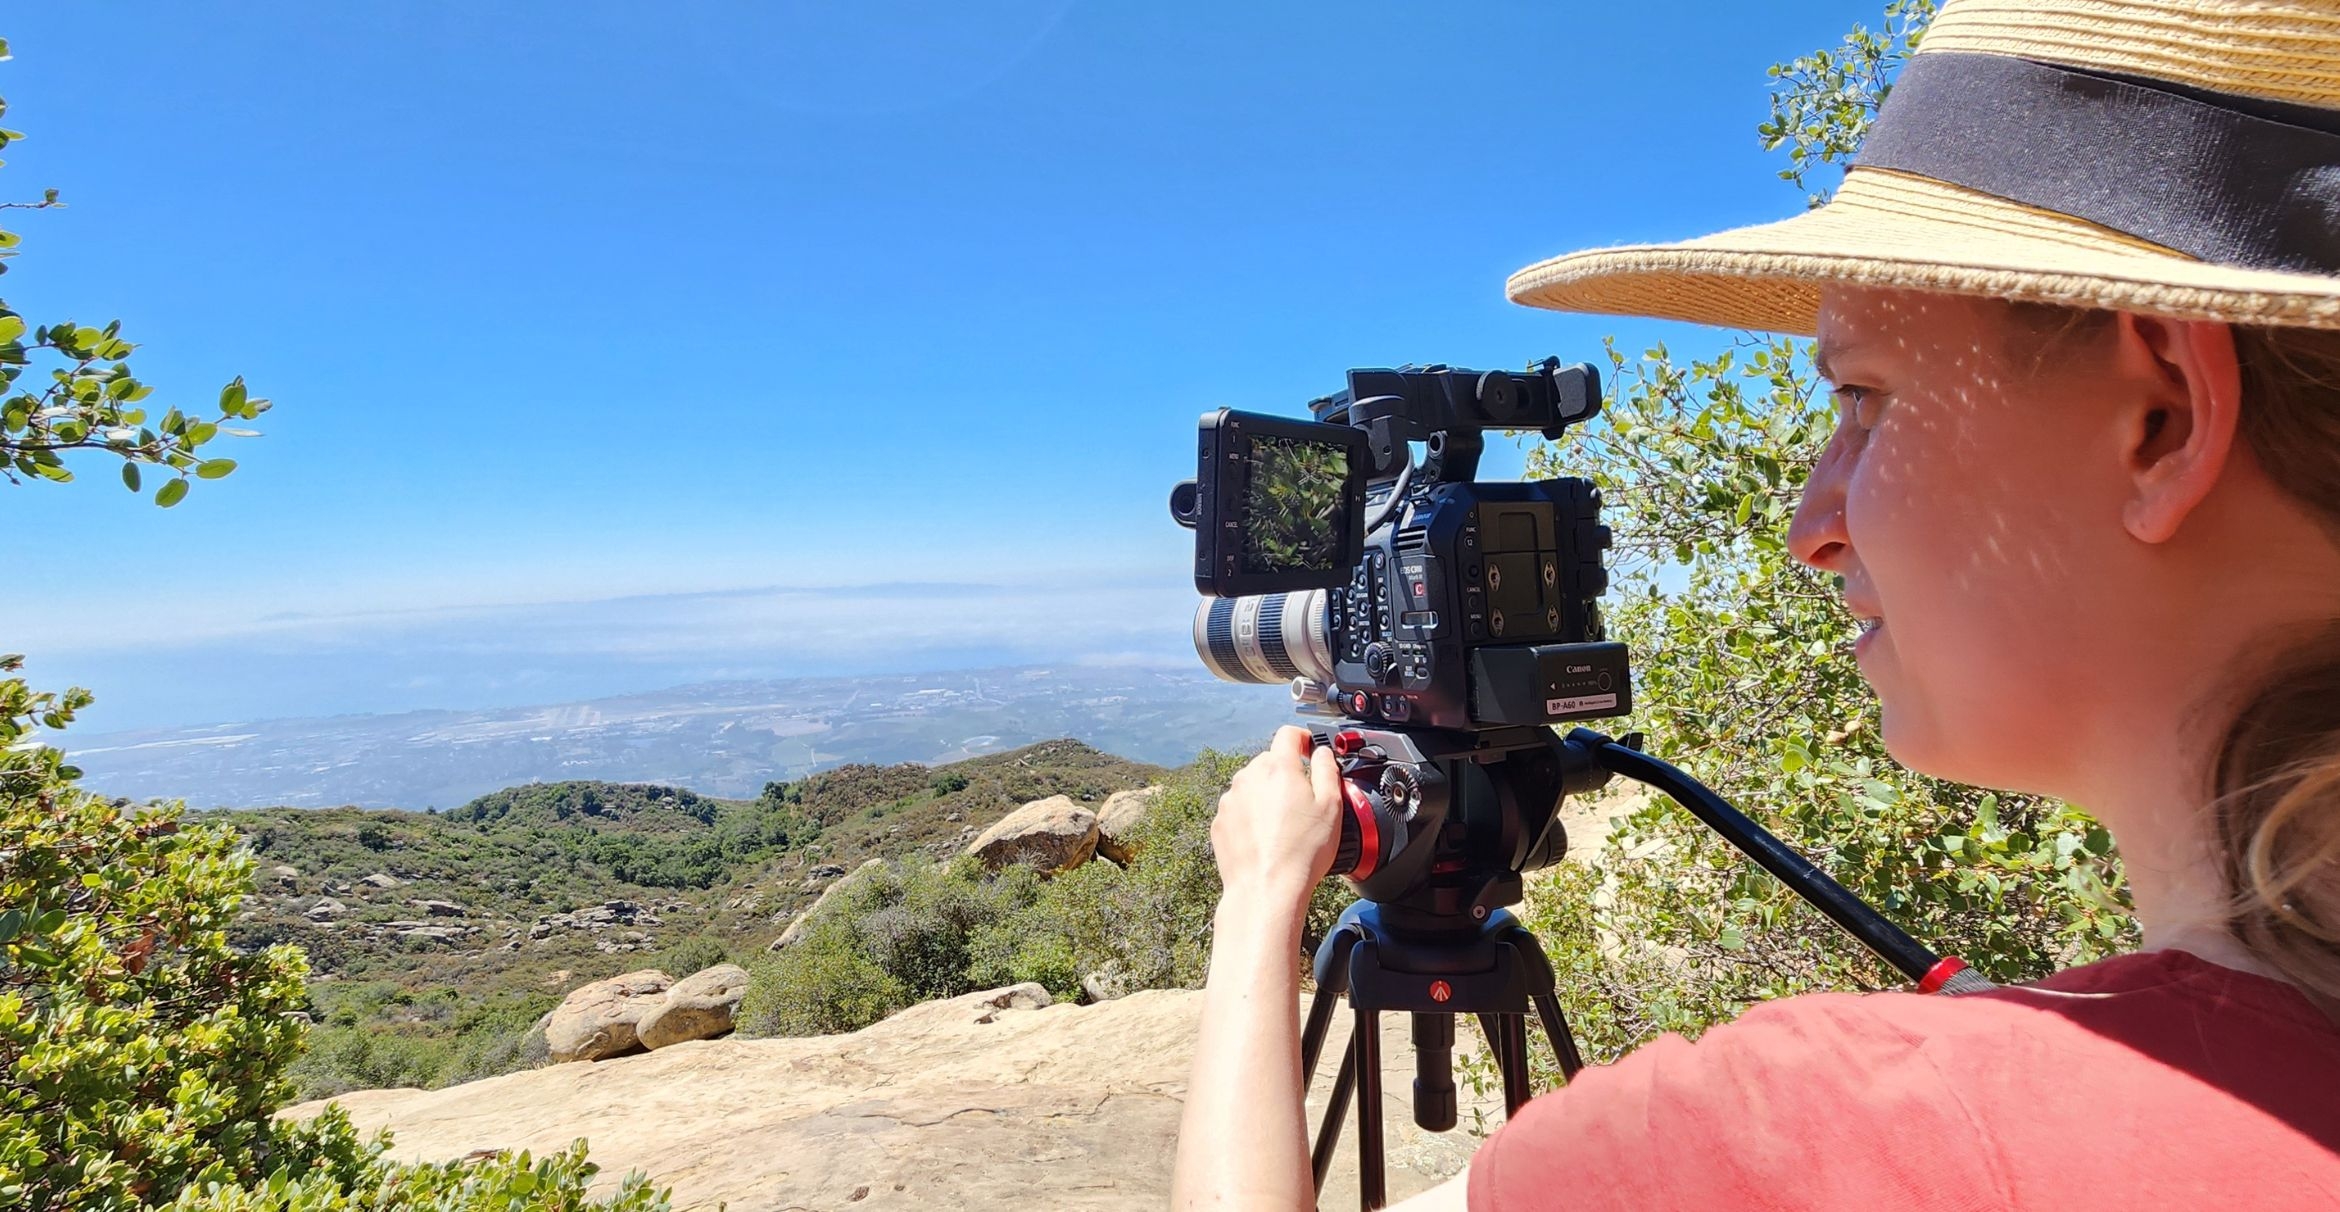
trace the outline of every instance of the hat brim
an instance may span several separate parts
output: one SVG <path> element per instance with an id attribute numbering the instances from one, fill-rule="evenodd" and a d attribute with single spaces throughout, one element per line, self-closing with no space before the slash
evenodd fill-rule
<path id="1" fill-rule="evenodd" d="M 1506 292 L 1515 303 L 1564 311 L 1651 317 L 1810 336 L 1814 333 L 1821 292 L 1832 285 L 1953 293 L 2257 325 L 2340 329 L 2340 278 L 2213 265 L 2087 222 L 1909 174 L 1855 168 L 1826 205 L 1793 218 L 1674 244 L 1631 246 L 1577 252 L 1541 262 L 1511 275 Z"/>

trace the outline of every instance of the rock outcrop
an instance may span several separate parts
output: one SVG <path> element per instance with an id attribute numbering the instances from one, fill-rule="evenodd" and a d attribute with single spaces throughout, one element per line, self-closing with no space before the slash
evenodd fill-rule
<path id="1" fill-rule="evenodd" d="M 776 952 L 794 944 L 803 934 L 810 924 L 835 897 L 869 877 L 871 873 L 885 866 L 886 859 L 873 857 L 829 885 L 809 907 L 795 916 L 780 936 L 769 945 L 768 951 Z"/>
<path id="2" fill-rule="evenodd" d="M 735 964 L 719 964 L 677 981 L 666 993 L 663 1002 L 636 1025 L 636 1035 L 644 1047 L 654 1050 L 685 1041 L 709 1039 L 728 1034 L 733 1028 L 736 1011 L 747 989 L 749 973 Z"/>
<path id="3" fill-rule="evenodd" d="M 594 1190 L 605 1195 L 632 1169 L 674 1189 L 676 1207 L 758 1212 L 804 1209 L 1114 1210 L 1166 1206 L 1176 1130 L 1198 1022 L 1200 994 L 1147 990 L 1095 1006 L 1051 1005 L 1028 989 L 994 991 L 919 1005 L 854 1035 L 795 1039 L 721 1039 L 590 1065 L 555 1065 L 441 1089 L 364 1091 L 336 1097 L 363 1131 L 394 1130 L 393 1156 L 407 1160 L 452 1160 L 485 1147 L 555 1151 L 585 1136 L 601 1169 Z M 1464 1133 L 1424 1134 L 1410 1122 L 1412 1064 L 1407 1015 L 1382 1016 L 1383 1100 L 1389 1198 L 1394 1202 L 1460 1170 L 1476 1142 Z M 1343 1132 L 1321 1207 L 1357 1207 L 1355 1126 Z M 1310 1102 L 1310 1123 L 1320 1115 L 1353 1016 L 1337 1013 Z M 1501 1121 L 1500 1095 L 1479 1098 L 1461 1086 L 1462 1123 Z M 1474 1051 L 1477 1033 L 1458 1031 L 1457 1057 Z M 327 1105 L 316 1101 L 285 1113 L 307 1118 Z"/>
<path id="4" fill-rule="evenodd" d="M 1098 834 L 1097 816 L 1068 797 L 1060 795 L 1026 804 L 979 834 L 965 852 L 980 859 L 988 870 L 997 871 L 1015 863 L 1030 866 L 1045 875 L 1061 873 L 1087 863 L 1096 851 Z"/>
<path id="5" fill-rule="evenodd" d="M 547 1044 L 553 1061 L 599 1060 L 636 1051 L 643 1047 L 637 1035 L 638 1023 L 664 1004 L 666 991 L 675 983 L 670 975 L 656 970 L 640 970 L 588 984 L 570 993 L 553 1012 L 546 1025 Z"/>
<path id="6" fill-rule="evenodd" d="M 1156 785 L 1137 790 L 1117 792 L 1108 798 L 1098 811 L 1098 831 L 1097 852 L 1115 863 L 1126 867 L 1136 857 L 1137 849 L 1131 838 L 1137 826 L 1145 819 L 1163 792 L 1163 787 Z"/>

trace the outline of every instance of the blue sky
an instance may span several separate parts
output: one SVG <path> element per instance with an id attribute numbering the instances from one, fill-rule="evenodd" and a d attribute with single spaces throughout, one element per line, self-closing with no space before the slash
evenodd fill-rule
<path id="1" fill-rule="evenodd" d="M 231 444 L 242 469 L 166 512 L 133 498 L 94 460 L 77 483 L 0 493 L 0 649 L 26 651 L 36 683 L 97 689 L 89 730 L 297 714 L 532 703 L 719 677 L 930 668 L 1002 660 L 1183 659 L 1188 535 L 1166 519 L 1167 487 L 1190 472 L 1194 418 L 1220 405 L 1296 413 L 1351 366 L 1597 357 L 1600 337 L 1699 343 L 1692 329 L 1527 311 L 1502 299 L 1505 274 L 1553 252 L 1779 218 L 1801 204 L 1756 143 L 1768 64 L 1834 41 L 1874 3 L 1582 5 L 943 3 L 236 3 L 16 6 L 0 24 L 16 55 L 0 72 L 13 128 L 0 196 L 60 188 L 70 209 L 9 215 L 25 242 L 0 292 L 35 321 L 121 319 L 157 401 L 206 401 L 234 374 L 277 402 L 260 439 Z M 1520 455 L 1503 447 L 1485 473 L 1516 475 Z"/>

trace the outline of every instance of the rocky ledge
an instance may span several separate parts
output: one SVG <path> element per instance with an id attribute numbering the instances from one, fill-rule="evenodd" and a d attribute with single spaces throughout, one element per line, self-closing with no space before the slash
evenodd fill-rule
<path id="1" fill-rule="evenodd" d="M 337 1097 L 362 1129 L 392 1128 L 401 1159 L 447 1161 L 481 1149 L 523 1148 L 542 1153 L 588 1138 L 606 1192 L 627 1170 L 640 1169 L 674 1190 L 677 1208 L 769 1212 L 791 1209 L 1123 1209 L 1166 1205 L 1175 1138 L 1201 1000 L 1195 992 L 1147 991 L 1094 1006 L 1051 1005 L 1039 986 L 1020 986 L 916 1006 L 859 1033 L 816 1038 L 694 1041 L 600 1063 L 556 1065 L 438 1090 L 379 1090 Z M 1476 1141 L 1463 1133 L 1423 1134 L 1410 1119 L 1411 1054 L 1403 1014 L 1382 1024 L 1389 1191 L 1394 1201 L 1459 1171 Z M 1324 1208 L 1357 1206 L 1353 1123 L 1344 1138 Z M 1341 1014 L 1311 1100 L 1310 1119 L 1320 1114 L 1349 1016 Z M 1475 1107 L 1494 1121 L 1500 1107 L 1474 1101 L 1462 1090 L 1464 1123 Z M 327 1105 L 316 1101 L 285 1112 L 303 1118 Z M 1477 1033 L 1458 1031 L 1459 1055 Z"/>

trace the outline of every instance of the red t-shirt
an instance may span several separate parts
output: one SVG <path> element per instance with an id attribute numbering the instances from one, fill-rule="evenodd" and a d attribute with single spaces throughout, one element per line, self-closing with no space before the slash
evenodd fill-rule
<path id="1" fill-rule="evenodd" d="M 2340 1030 L 2290 985 L 2161 950 L 2080 966 L 2033 985 L 1959 997 L 1820 994 L 1759 1006 L 1693 1042 L 1669 1035 L 1532 1102 L 1478 1151 L 1468 1175 L 1468 1204 L 1477 1212 L 1619 1209 L 1802 1209 L 1859 1210 L 2211 1208 L 2223 1212 L 2340 1208 Z"/>

